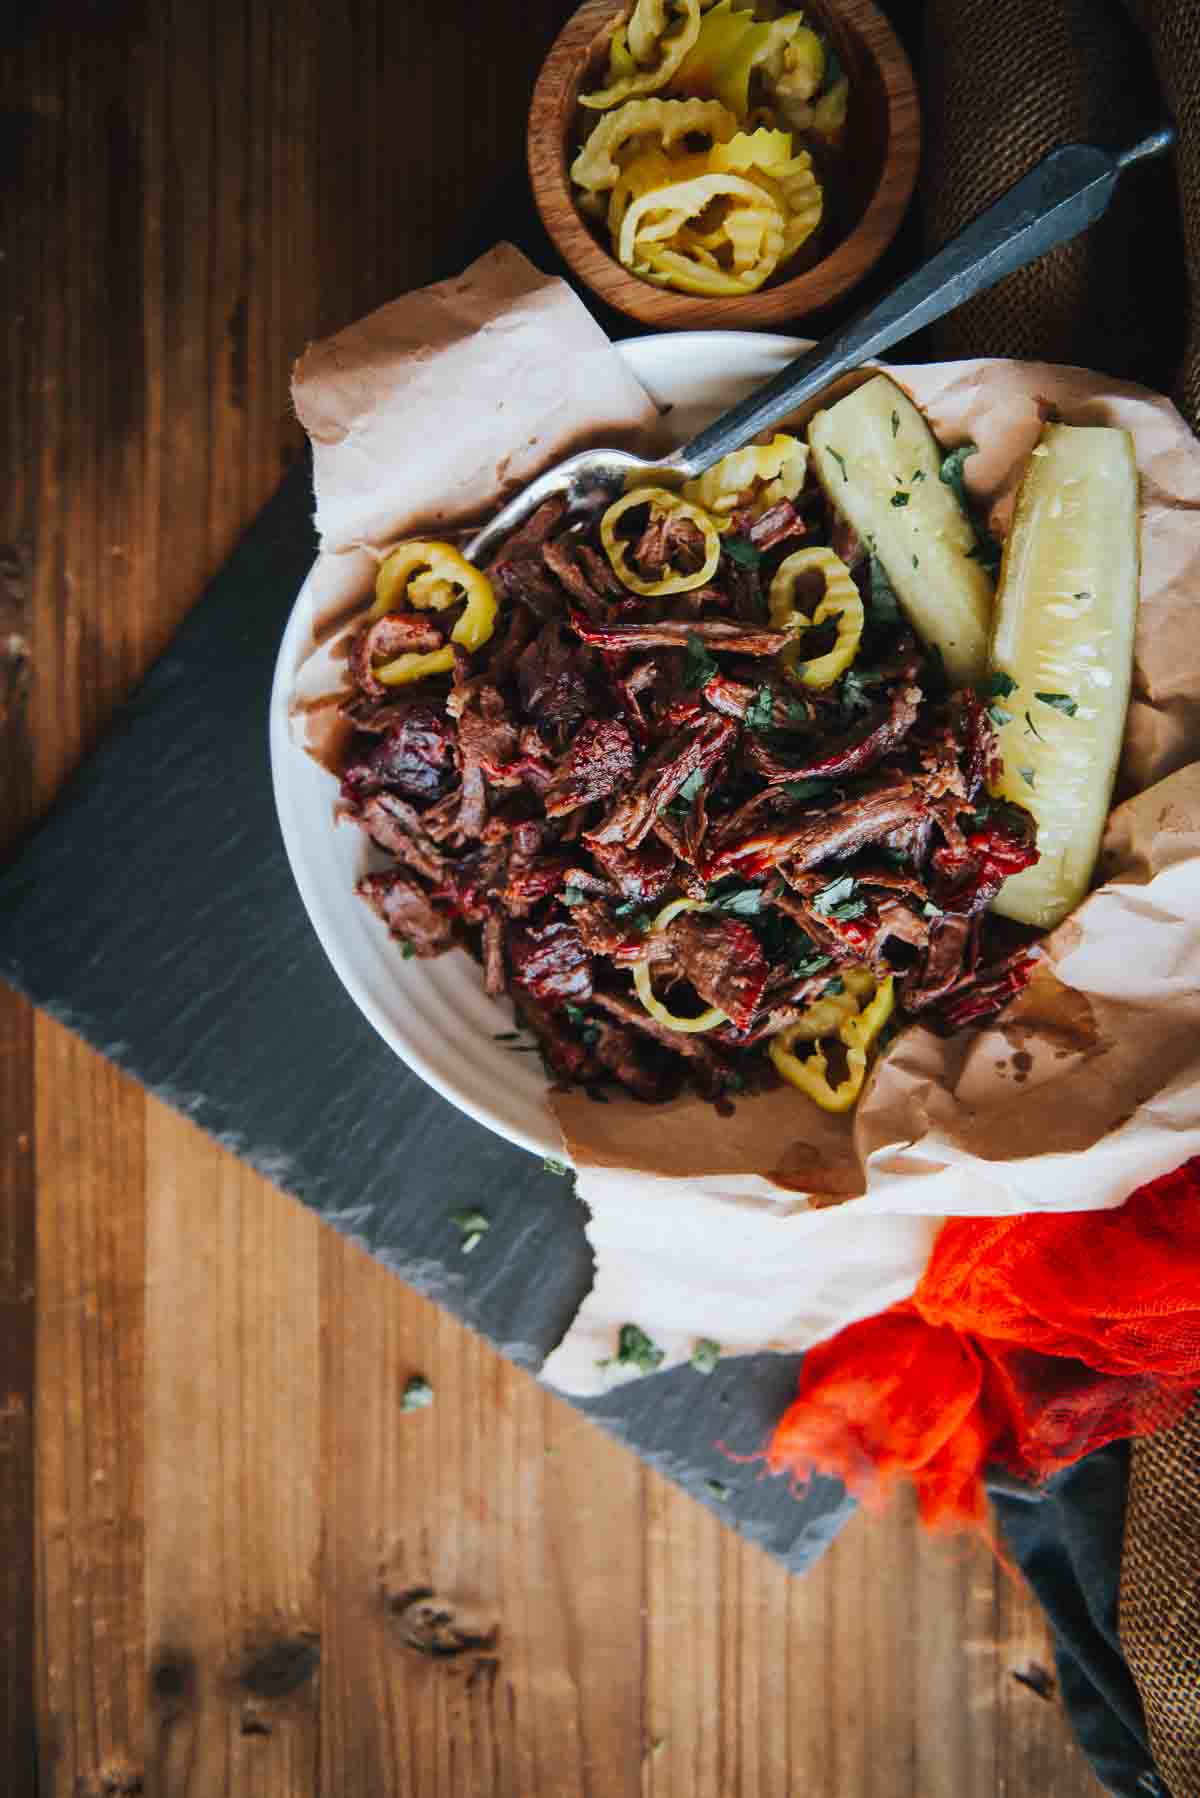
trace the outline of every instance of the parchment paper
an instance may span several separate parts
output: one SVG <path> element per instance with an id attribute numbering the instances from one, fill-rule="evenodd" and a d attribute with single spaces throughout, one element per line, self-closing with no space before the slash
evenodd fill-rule
<path id="1" fill-rule="evenodd" d="M 1100 864 L 1106 882 L 1045 942 L 1046 962 L 1027 991 L 989 1028 L 945 1041 L 919 1026 L 904 1032 L 875 1071 L 852 1118 L 832 1118 L 789 1089 L 741 1101 L 729 1119 L 694 1097 L 653 1108 L 619 1096 L 602 1108 L 573 1093 L 552 1098 L 592 1216 L 596 1285 L 543 1375 L 566 1391 L 596 1391 L 614 1377 L 601 1369 L 621 1322 L 636 1321 L 676 1361 L 703 1335 L 731 1350 L 798 1349 L 913 1290 L 940 1216 L 1114 1207 L 1138 1185 L 1200 1151 L 1200 630 L 1200 450 L 1167 400 L 1083 371 L 997 360 L 892 369 L 948 447 L 971 436 L 981 448 L 966 464 L 968 486 L 1002 536 L 1025 461 L 1050 407 L 1067 423 L 1115 423 L 1133 432 L 1141 477 L 1142 582 L 1134 690 L 1118 792 L 1130 795 L 1111 817 Z M 460 278 L 402 299 L 306 355 L 296 374 L 296 409 L 314 437 L 317 515 L 326 551 L 321 563 L 331 602 L 364 592 L 374 549 L 414 529 L 473 517 L 569 448 L 650 430 L 654 409 L 565 286 L 538 278 L 515 250 L 502 245 Z M 339 677 L 318 654 L 301 678 L 309 694 Z"/>

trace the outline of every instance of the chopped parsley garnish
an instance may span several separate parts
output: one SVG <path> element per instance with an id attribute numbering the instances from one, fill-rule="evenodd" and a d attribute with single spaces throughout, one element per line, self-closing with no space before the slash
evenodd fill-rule
<path id="1" fill-rule="evenodd" d="M 725 1502 L 730 1498 L 731 1489 L 727 1484 L 713 1479 L 708 1479 L 704 1482 L 707 1493 L 717 1502 Z"/>
<path id="2" fill-rule="evenodd" d="M 763 889 L 757 886 L 747 886 L 733 889 L 714 896 L 710 890 L 709 903 L 714 910 L 723 911 L 736 916 L 756 916 L 761 912 L 763 901 Z"/>
<path id="3" fill-rule="evenodd" d="M 1069 717 L 1074 717 L 1078 709 L 1077 702 L 1068 694 L 1056 692 L 1035 692 L 1035 699 Z"/>
<path id="4" fill-rule="evenodd" d="M 614 917 L 628 919 L 631 926 L 642 934 L 648 934 L 652 923 L 652 919 L 640 899 L 633 899 L 622 902 L 614 908 Z"/>
<path id="5" fill-rule="evenodd" d="M 894 440 L 897 435 L 900 425 L 900 419 L 897 411 L 893 410 L 890 417 L 891 429 L 891 434 Z"/>
<path id="6" fill-rule="evenodd" d="M 717 1366 L 721 1352 L 721 1345 L 713 1339 L 701 1338 L 696 1341 L 691 1356 L 691 1365 L 695 1371 L 705 1375 L 711 1374 Z"/>
<path id="7" fill-rule="evenodd" d="M 841 470 L 844 481 L 848 481 L 848 475 L 845 460 L 841 453 L 829 446 L 829 453 L 837 462 Z"/>
<path id="8" fill-rule="evenodd" d="M 687 638 L 686 655 L 682 678 L 683 684 L 688 689 L 700 688 L 719 671 L 718 663 L 708 651 L 702 639 L 691 632 Z"/>
<path id="9" fill-rule="evenodd" d="M 490 1221 L 484 1213 L 477 1211 L 462 1211 L 452 1214 L 451 1221 L 459 1230 L 462 1236 L 461 1247 L 463 1253 L 468 1254 L 473 1252 L 490 1226 Z"/>
<path id="10" fill-rule="evenodd" d="M 407 1383 L 401 1398 L 400 1408 L 403 1413 L 409 1413 L 433 1405 L 433 1390 L 428 1381 L 419 1376 L 413 1376 Z"/>
<path id="11" fill-rule="evenodd" d="M 493 1034 L 493 1040 L 501 1043 L 514 1041 L 518 1040 L 521 1033 L 517 1031 L 508 1031 Z"/>
<path id="12" fill-rule="evenodd" d="M 984 695 L 989 698 L 1005 698 L 1011 696 L 1017 687 L 1016 681 L 1008 674 L 1002 671 L 997 671 L 990 676 L 984 687 Z"/>
<path id="13" fill-rule="evenodd" d="M 1018 772 L 1020 776 L 1031 789 L 1035 789 L 1035 771 L 1030 768 L 1019 768 Z"/>
<path id="14" fill-rule="evenodd" d="M 915 553 L 912 557 L 912 566 L 915 568 L 919 567 L 919 559 Z"/>
<path id="15" fill-rule="evenodd" d="M 857 885 L 855 876 L 848 874 L 834 880 L 815 894 L 812 901 L 813 909 L 822 915 L 833 915 L 835 907 L 853 898 Z"/>
<path id="16" fill-rule="evenodd" d="M 665 1358 L 665 1353 L 635 1323 L 621 1324 L 618 1334 L 618 1347 L 616 1355 L 599 1363 L 602 1368 L 613 1365 L 635 1369 L 639 1374 L 647 1374 L 656 1370 Z"/>
<path id="17" fill-rule="evenodd" d="M 694 800 L 705 784 L 705 770 L 699 767 L 686 779 L 674 798 L 668 802 L 662 809 L 677 816 L 686 816 L 690 811 Z"/>
<path id="18" fill-rule="evenodd" d="M 591 1046 L 599 1039 L 600 1033 L 599 1028 L 579 1006 L 569 1003 L 564 1008 L 568 1019 L 577 1030 L 581 1041 L 587 1046 Z M 544 1161 L 544 1170 L 565 1175 L 570 1171 L 568 1165 L 548 1156 Z"/>
<path id="19" fill-rule="evenodd" d="M 871 553 L 869 560 L 869 601 L 873 621 L 883 625 L 899 624 L 901 617 L 899 603 L 885 568 L 877 555 Z"/>
<path id="20" fill-rule="evenodd" d="M 1012 720 L 1014 714 L 1006 708 L 998 703 L 992 703 L 986 707 L 987 715 L 997 727 L 1001 727 Z"/>
<path id="21" fill-rule="evenodd" d="M 922 908 L 923 916 L 928 919 L 935 919 L 944 915 L 942 908 L 938 907 L 933 901 L 927 899 Z"/>
<path id="22" fill-rule="evenodd" d="M 836 975 L 827 983 L 822 992 L 822 997 L 836 997 L 845 992 L 845 984 L 843 979 L 840 975 Z"/>
<path id="23" fill-rule="evenodd" d="M 740 566 L 748 568 L 756 568 L 762 560 L 762 553 L 752 541 L 745 537 L 730 535 L 723 538 L 721 547 L 724 554 Z"/>
<path id="24" fill-rule="evenodd" d="M 1026 734 L 1032 734 L 1040 741 L 1044 741 L 1032 719 L 1030 712 L 1026 711 L 1024 715 L 1026 726 Z"/>
<path id="25" fill-rule="evenodd" d="M 890 503 L 892 507 L 899 508 L 908 506 L 910 496 L 907 491 L 901 490 L 892 495 Z"/>
<path id="26" fill-rule="evenodd" d="M 774 720 L 774 696 L 770 687 L 762 684 L 757 690 L 744 715 L 744 722 L 748 728 L 757 732 L 772 729 Z"/>
<path id="27" fill-rule="evenodd" d="M 402 959 L 407 960 L 413 958 L 416 953 L 415 947 L 411 941 L 404 941 L 401 945 L 401 953 Z"/>
<path id="28" fill-rule="evenodd" d="M 926 480 L 926 471 L 918 468 L 914 470 L 909 481 L 913 484 Z"/>
<path id="29" fill-rule="evenodd" d="M 820 972 L 831 964 L 833 958 L 827 953 L 817 950 L 809 941 L 807 945 L 811 952 L 807 954 L 800 953 L 795 956 L 791 965 L 793 973 L 798 977 L 806 977 Z"/>
<path id="30" fill-rule="evenodd" d="M 813 776 L 785 783 L 782 790 L 791 799 L 798 801 L 825 796 L 832 790 L 834 783 L 832 779 Z"/>
<path id="31" fill-rule="evenodd" d="M 563 889 L 560 895 L 561 902 L 570 909 L 587 902 L 588 894 L 581 889 L 567 884 Z"/>
<path id="32" fill-rule="evenodd" d="M 570 1166 L 565 1162 L 555 1157 L 546 1156 L 543 1160 L 543 1171 L 558 1177 L 568 1177 L 571 1172 Z"/>
<path id="33" fill-rule="evenodd" d="M 844 708 L 850 712 L 869 709 L 874 702 L 867 690 L 868 687 L 878 685 L 884 677 L 876 671 L 851 667 L 841 679 L 841 698 Z"/>

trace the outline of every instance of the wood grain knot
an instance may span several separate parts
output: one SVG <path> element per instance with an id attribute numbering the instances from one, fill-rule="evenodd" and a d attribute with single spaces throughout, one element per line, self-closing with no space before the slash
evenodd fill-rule
<path id="1" fill-rule="evenodd" d="M 1036 1696 L 1044 1701 L 1052 1700 L 1056 1692 L 1056 1682 L 1053 1676 L 1046 1668 L 1036 1661 L 1030 1661 L 1023 1666 L 1011 1669 L 1013 1679 L 1033 1692 Z"/>
<path id="2" fill-rule="evenodd" d="M 23 714 L 28 698 L 30 662 L 31 608 L 31 559 L 28 546 L 23 544 L 0 544 L 0 725 Z"/>
<path id="3" fill-rule="evenodd" d="M 265 1699 L 280 1699 L 295 1691 L 314 1675 L 320 1665 L 320 1642 L 316 1632 L 303 1631 L 293 1636 L 277 1639 L 251 1661 L 238 1675 L 240 1684 L 254 1696 Z"/>
<path id="4" fill-rule="evenodd" d="M 490 1649 L 498 1636 L 496 1625 L 485 1620 L 481 1613 L 436 1593 L 430 1588 L 417 1588 L 388 1598 L 387 1607 L 405 1646 L 434 1659 L 451 1659 L 469 1652 Z"/>
<path id="5" fill-rule="evenodd" d="M 162 1715 L 169 1719 L 179 1715 L 193 1700 L 196 1683 L 196 1672 L 194 1658 L 185 1651 L 162 1651 L 151 1668 L 149 1681 L 152 1703 Z"/>
<path id="6" fill-rule="evenodd" d="M 75 1784 L 75 1798 L 138 1798 L 145 1791 L 142 1773 L 131 1761 L 118 1756 L 93 1773 L 82 1775 Z"/>

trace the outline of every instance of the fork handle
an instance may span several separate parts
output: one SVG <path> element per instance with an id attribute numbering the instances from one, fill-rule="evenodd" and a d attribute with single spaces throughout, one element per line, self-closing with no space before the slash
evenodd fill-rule
<path id="1" fill-rule="evenodd" d="M 690 479 L 772 426 L 838 378 L 951 311 L 1054 248 L 1075 238 L 1105 211 L 1124 167 L 1167 151 L 1175 141 L 1174 128 L 1166 124 L 1125 150 L 1112 152 L 1087 144 L 1071 144 L 1051 152 L 961 233 L 871 307 L 863 310 L 832 338 L 823 340 L 714 422 L 668 459 L 668 465 Z"/>

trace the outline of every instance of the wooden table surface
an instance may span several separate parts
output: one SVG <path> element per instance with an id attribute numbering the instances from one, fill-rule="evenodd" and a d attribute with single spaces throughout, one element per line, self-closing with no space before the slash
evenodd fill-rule
<path id="1" fill-rule="evenodd" d="M 1035 1606 L 979 1545 L 922 1541 L 908 1506 L 853 1523 L 813 1573 L 794 1580 L 574 1412 L 7 991 L 0 1006 L 0 1790 L 62 1798 L 150 1792 L 176 1798 L 491 1797 L 820 1798 L 1075 1798 L 1096 1791 L 1058 1705 L 1018 1676 L 1053 1663 Z M 518 162 L 530 83 L 565 7 L 320 0 L 48 0 L 10 12 L 3 68 L 6 368 L 0 580 L 0 762 L 8 842 L 45 808 L 301 448 L 288 400 L 288 368 L 305 343 L 452 265 L 501 176 Z M 437 1661 L 407 1643 L 405 1597 L 423 1587 L 477 1644 Z M 401 1388 L 417 1370 L 434 1384 L 433 1409 L 403 1416 Z"/>

